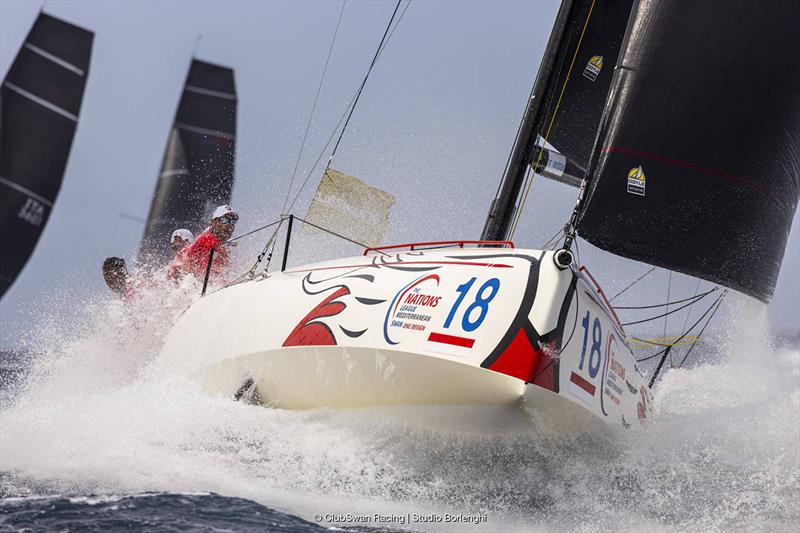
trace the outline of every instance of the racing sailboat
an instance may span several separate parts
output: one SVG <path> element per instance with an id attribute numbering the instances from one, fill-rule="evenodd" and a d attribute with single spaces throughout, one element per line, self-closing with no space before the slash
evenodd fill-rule
<path id="1" fill-rule="evenodd" d="M 43 232 L 61 187 L 79 117 L 91 56 L 93 32 L 40 12 L 0 88 L 0 211 L 0 240 L 5 244 L 0 258 L 0 298 L 5 294 L 26 264 Z"/>
<path id="2" fill-rule="evenodd" d="M 589 413 L 609 423 L 624 426 L 646 421 L 651 411 L 651 390 L 635 359 L 625 329 L 593 275 L 575 261 L 571 248 L 578 236 L 616 254 L 693 275 L 766 301 L 772 294 L 798 198 L 800 166 L 800 71 L 789 67 L 798 50 L 787 48 L 799 23 L 798 10 L 778 4 L 648 1 L 565 0 L 560 8 L 499 193 L 492 204 L 481 241 L 456 241 L 367 248 L 363 255 L 247 276 L 196 301 L 177 321 L 163 347 L 162 358 L 199 380 L 208 391 L 240 399 L 249 398 L 280 408 L 347 407 L 428 404 L 503 404 L 524 397 L 532 408 Z M 579 186 L 578 202 L 565 228 L 562 244 L 554 249 L 519 249 L 509 240 L 523 207 L 530 171 Z"/>
<path id="3" fill-rule="evenodd" d="M 162 262 L 170 256 L 169 237 L 175 229 L 186 228 L 196 233 L 204 228 L 197 225 L 207 223 L 210 214 L 217 205 L 229 203 L 234 177 L 237 97 L 233 69 L 194 59 L 191 63 L 169 136 L 139 251 L 138 262 Z"/>

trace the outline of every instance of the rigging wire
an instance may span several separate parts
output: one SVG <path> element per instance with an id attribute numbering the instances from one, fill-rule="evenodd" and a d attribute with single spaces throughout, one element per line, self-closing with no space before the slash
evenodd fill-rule
<path id="1" fill-rule="evenodd" d="M 651 273 L 656 270 L 655 265 L 646 272 L 634 281 L 620 291 L 615 295 L 608 300 L 611 302 L 618 297 L 634 286 Z"/>
<path id="2" fill-rule="evenodd" d="M 706 323 L 700 331 L 697 338 L 701 337 L 706 328 L 709 324 L 713 318 L 720 306 L 721 306 L 722 300 L 727 292 L 727 289 L 718 299 L 716 303 L 716 307 Z M 678 366 L 681 367 L 689 356 L 697 343 L 695 341 L 690 347 Z"/>
<path id="3" fill-rule="evenodd" d="M 331 153 L 327 167 L 329 168 L 335 154 L 346 130 L 353 113 L 356 107 L 361 94 L 383 48 L 395 17 L 400 6 L 402 0 L 397 0 L 394 10 L 370 65 L 364 78 L 357 92 L 354 100 L 338 138 Z"/>
<path id="4" fill-rule="evenodd" d="M 357 245 L 365 248 L 369 248 L 369 245 L 356 241 L 345 236 L 323 227 L 317 225 L 311 222 L 305 220 L 297 216 L 294 217 L 294 218 L 308 225 L 325 232 Z M 377 250 L 385 255 L 390 255 L 382 251 Z"/>
<path id="5" fill-rule="evenodd" d="M 664 325 L 662 337 L 666 339 L 668 323 L 669 315 L 669 303 L 671 295 L 671 290 L 672 272 L 670 269 L 669 271 L 666 300 L 668 303 L 666 307 L 667 312 L 664 317 Z M 670 348 L 667 353 L 670 359 L 670 367 L 674 367 L 673 352 Z M 657 373 L 658 371 L 661 369 L 657 369 Z"/>
<path id="6" fill-rule="evenodd" d="M 681 361 L 679 367 L 682 366 L 694 348 L 713 318 L 714 315 L 719 308 L 727 292 L 727 290 L 723 292 L 704 314 L 692 327 L 693 328 L 697 325 L 708 312 L 712 310 L 711 314 L 694 341 Z M 663 355 L 656 368 L 648 384 L 648 388 L 652 388 L 662 368 L 667 356 L 669 356 L 672 362 L 672 346 L 669 346 L 661 352 Z M 687 331 L 683 336 L 689 333 Z"/>
<path id="7" fill-rule="evenodd" d="M 684 330 L 686 326 L 691 315 L 692 307 L 690 306 L 688 310 L 686 315 L 684 324 L 683 328 Z M 695 297 L 696 296 L 699 290 L 702 280 L 698 279 L 694 293 Z M 717 288 L 719 287 L 715 287 L 715 289 Z"/>
<path id="8" fill-rule="evenodd" d="M 299 152 L 295 164 L 290 182 L 281 212 L 284 211 L 288 202 L 299 165 L 317 105 L 322 86 L 324 81 L 334 46 L 340 27 L 347 0 L 343 0 L 341 8 L 336 26 L 327 55 L 325 63 L 319 83 L 317 88 L 312 107 L 305 129 Z"/>
<path id="9" fill-rule="evenodd" d="M 250 269 L 229 283 L 217 290 L 220 290 L 235 285 L 247 280 L 252 279 L 258 266 L 262 261 L 272 244 L 274 249 L 274 242 L 283 222 L 288 217 L 282 216 L 279 220 L 239 237 L 240 238 L 245 236 L 267 228 L 273 226 L 277 225 L 277 227 L 263 249 Z M 271 260 L 272 253 L 270 250 L 268 260 L 268 265 Z M 229 243 L 234 239 L 230 239 Z"/>
<path id="10" fill-rule="evenodd" d="M 307 184 L 336 134 L 338 130 L 348 113 L 355 100 L 358 93 L 356 93 L 351 99 L 342 115 L 336 125 L 331 132 L 325 144 L 321 150 L 317 158 L 307 174 L 297 193 L 294 198 L 287 211 L 290 212 Z M 394 27 L 389 34 L 383 47 L 379 52 L 379 57 L 385 49 L 398 26 L 402 20 L 411 2 L 409 0 Z M 328 164 L 330 166 L 330 159 Z"/>
<path id="11" fill-rule="evenodd" d="M 703 297 L 720 289 L 717 287 L 713 288 L 700 294 L 695 293 L 695 295 L 691 297 L 665 303 L 643 306 L 613 306 L 617 310 L 637 310 L 657 308 L 692 301 L 696 302 Z M 688 320 L 687 318 L 684 328 Z"/>
<path id="12" fill-rule="evenodd" d="M 667 349 L 671 348 L 673 346 L 669 345 L 671 346 L 666 346 L 664 349 L 659 351 L 654 354 L 650 355 L 640 359 L 636 359 L 636 362 L 643 362 L 652 359 L 661 355 L 665 353 Z"/>
<path id="13" fill-rule="evenodd" d="M 693 304 L 695 302 L 690 302 L 682 306 L 664 313 L 663 314 L 648 318 L 630 322 L 622 323 L 622 326 L 634 325 L 651 321 L 670 315 L 679 311 Z"/>
<path id="14" fill-rule="evenodd" d="M 675 344 L 687 336 L 708 314 L 715 306 L 719 304 L 727 293 L 727 289 L 722 292 L 722 293 L 697 320 L 691 327 L 682 334 L 674 344 Z M 649 356 L 636 360 L 636 362 L 641 362 L 649 360 L 663 354 L 668 349 L 672 347 L 670 345 L 663 350 Z M 695 342 L 699 342 L 700 336 L 700 334 Z M 701 332 L 705 329 L 705 325 Z"/>
<path id="15" fill-rule="evenodd" d="M 406 5 L 397 20 L 394 26 L 391 30 L 382 48 L 380 49 L 379 54 L 382 54 L 393 34 L 397 28 L 397 27 L 402 20 L 407 10 L 410 5 L 412 0 L 408 0 Z"/>
<path id="16" fill-rule="evenodd" d="M 229 243 L 235 241 L 273 226 L 280 223 L 283 219 L 278 220 L 266 225 L 262 226 L 251 231 L 233 238 L 225 242 Z"/>
<path id="17" fill-rule="evenodd" d="M 564 228 L 561 228 L 540 248 L 545 249 L 549 249 L 553 245 L 559 241 L 561 236 L 564 234 L 565 230 Z"/>

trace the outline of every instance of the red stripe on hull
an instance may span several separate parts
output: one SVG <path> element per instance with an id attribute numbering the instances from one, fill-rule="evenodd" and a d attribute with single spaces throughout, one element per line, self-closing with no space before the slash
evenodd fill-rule
<path id="1" fill-rule="evenodd" d="M 428 337 L 428 341 L 446 344 L 468 348 L 472 348 L 476 340 L 467 338 L 460 337 L 444 334 L 432 332 Z"/>
<path id="2" fill-rule="evenodd" d="M 595 386 L 579 375 L 574 372 L 572 372 L 570 377 L 570 381 L 591 395 L 594 396 L 596 390 Z"/>

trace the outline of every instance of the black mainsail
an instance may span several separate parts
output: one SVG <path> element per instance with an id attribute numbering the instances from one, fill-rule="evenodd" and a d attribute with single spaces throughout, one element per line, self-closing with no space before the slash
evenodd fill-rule
<path id="1" fill-rule="evenodd" d="M 640 1 L 631 18 L 630 31 L 619 62 L 590 169 L 588 186 L 577 224 L 578 235 L 610 252 L 724 285 L 767 302 L 773 294 L 800 191 L 800 42 L 796 36 L 800 23 L 800 5 L 795 2 L 674 2 Z"/>
<path id="2" fill-rule="evenodd" d="M 47 222 L 61 186 L 80 112 L 90 61 L 94 33 L 40 12 L 0 88 L 0 203 L 0 239 L 4 246 L 0 259 L 0 298 L 7 291 L 29 259 Z"/>
<path id="3" fill-rule="evenodd" d="M 207 225 L 209 215 L 216 206 L 229 203 L 234 179 L 234 171 L 237 99 L 232 69 L 194 59 L 191 64 L 168 141 L 160 173 L 151 205 L 139 254 L 139 261 L 153 260 L 161 261 L 169 256 L 169 237 L 175 229 L 186 228 L 196 232 Z"/>
<path id="4" fill-rule="evenodd" d="M 595 245 L 613 253 L 721 284 L 767 302 L 772 296 L 800 192 L 800 71 L 797 67 L 800 48 L 795 34 L 800 24 L 800 6 L 792 1 L 722 3 L 715 1 L 638 0 L 633 6 L 623 0 L 576 0 L 562 4 L 563 27 L 584 25 L 584 42 L 570 49 L 566 36 L 556 40 L 565 50 L 544 53 L 575 58 L 565 72 L 562 62 L 536 81 L 548 76 L 556 88 L 541 90 L 563 95 L 541 100 L 534 110 L 536 119 L 527 138 L 516 141 L 533 147 L 538 134 L 547 140 L 575 168 L 585 168 L 582 195 L 574 220 L 576 233 Z M 526 168 L 552 152 L 531 149 L 513 176 L 509 169 L 496 205 L 504 192 L 509 199 L 495 215 L 495 220 L 512 218 Z M 495 231 L 491 239 L 505 239 L 509 226 L 490 220 L 486 229 Z M 594 52 L 593 28 L 610 51 L 607 55 Z"/>

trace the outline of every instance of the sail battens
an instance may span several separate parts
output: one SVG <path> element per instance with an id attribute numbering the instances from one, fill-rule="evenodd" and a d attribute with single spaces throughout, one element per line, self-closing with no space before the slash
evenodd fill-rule
<path id="1" fill-rule="evenodd" d="M 4 295 L 23 269 L 34 250 L 57 200 L 70 154 L 89 72 L 93 38 L 92 32 L 40 12 L 0 86 L 0 241 L 6 245 L 0 256 L 0 298 Z"/>
<path id="2" fill-rule="evenodd" d="M 235 140 L 235 135 L 227 133 L 217 130 L 187 124 L 178 122 L 175 123 L 176 127 L 188 131 L 204 135 L 217 137 L 230 140 Z"/>
<path id="3" fill-rule="evenodd" d="M 24 47 L 64 68 L 73 72 L 81 76 L 85 76 L 85 71 L 75 66 L 61 58 L 44 50 L 41 48 L 28 42 L 25 42 Z"/>
<path id="4" fill-rule="evenodd" d="M 28 99 L 77 123 L 78 118 L 77 115 L 73 114 L 50 102 L 31 93 L 8 81 L 5 81 L 4 85 L 15 92 Z"/>
<path id="5" fill-rule="evenodd" d="M 160 178 L 162 178 L 183 175 L 188 175 L 190 174 L 189 170 L 184 168 L 185 169 L 177 169 L 165 171 L 160 174 Z"/>
<path id="6" fill-rule="evenodd" d="M 185 90 L 188 91 L 200 94 L 222 98 L 235 101 L 237 98 L 235 94 L 227 93 L 220 91 L 205 88 L 191 85 L 186 85 Z"/>
<path id="7" fill-rule="evenodd" d="M 53 208 L 53 202 L 47 199 L 33 191 L 19 184 L 9 180 L 0 176 L 0 184 L 6 185 L 6 186 L 24 194 L 37 201 L 49 207 Z"/>

